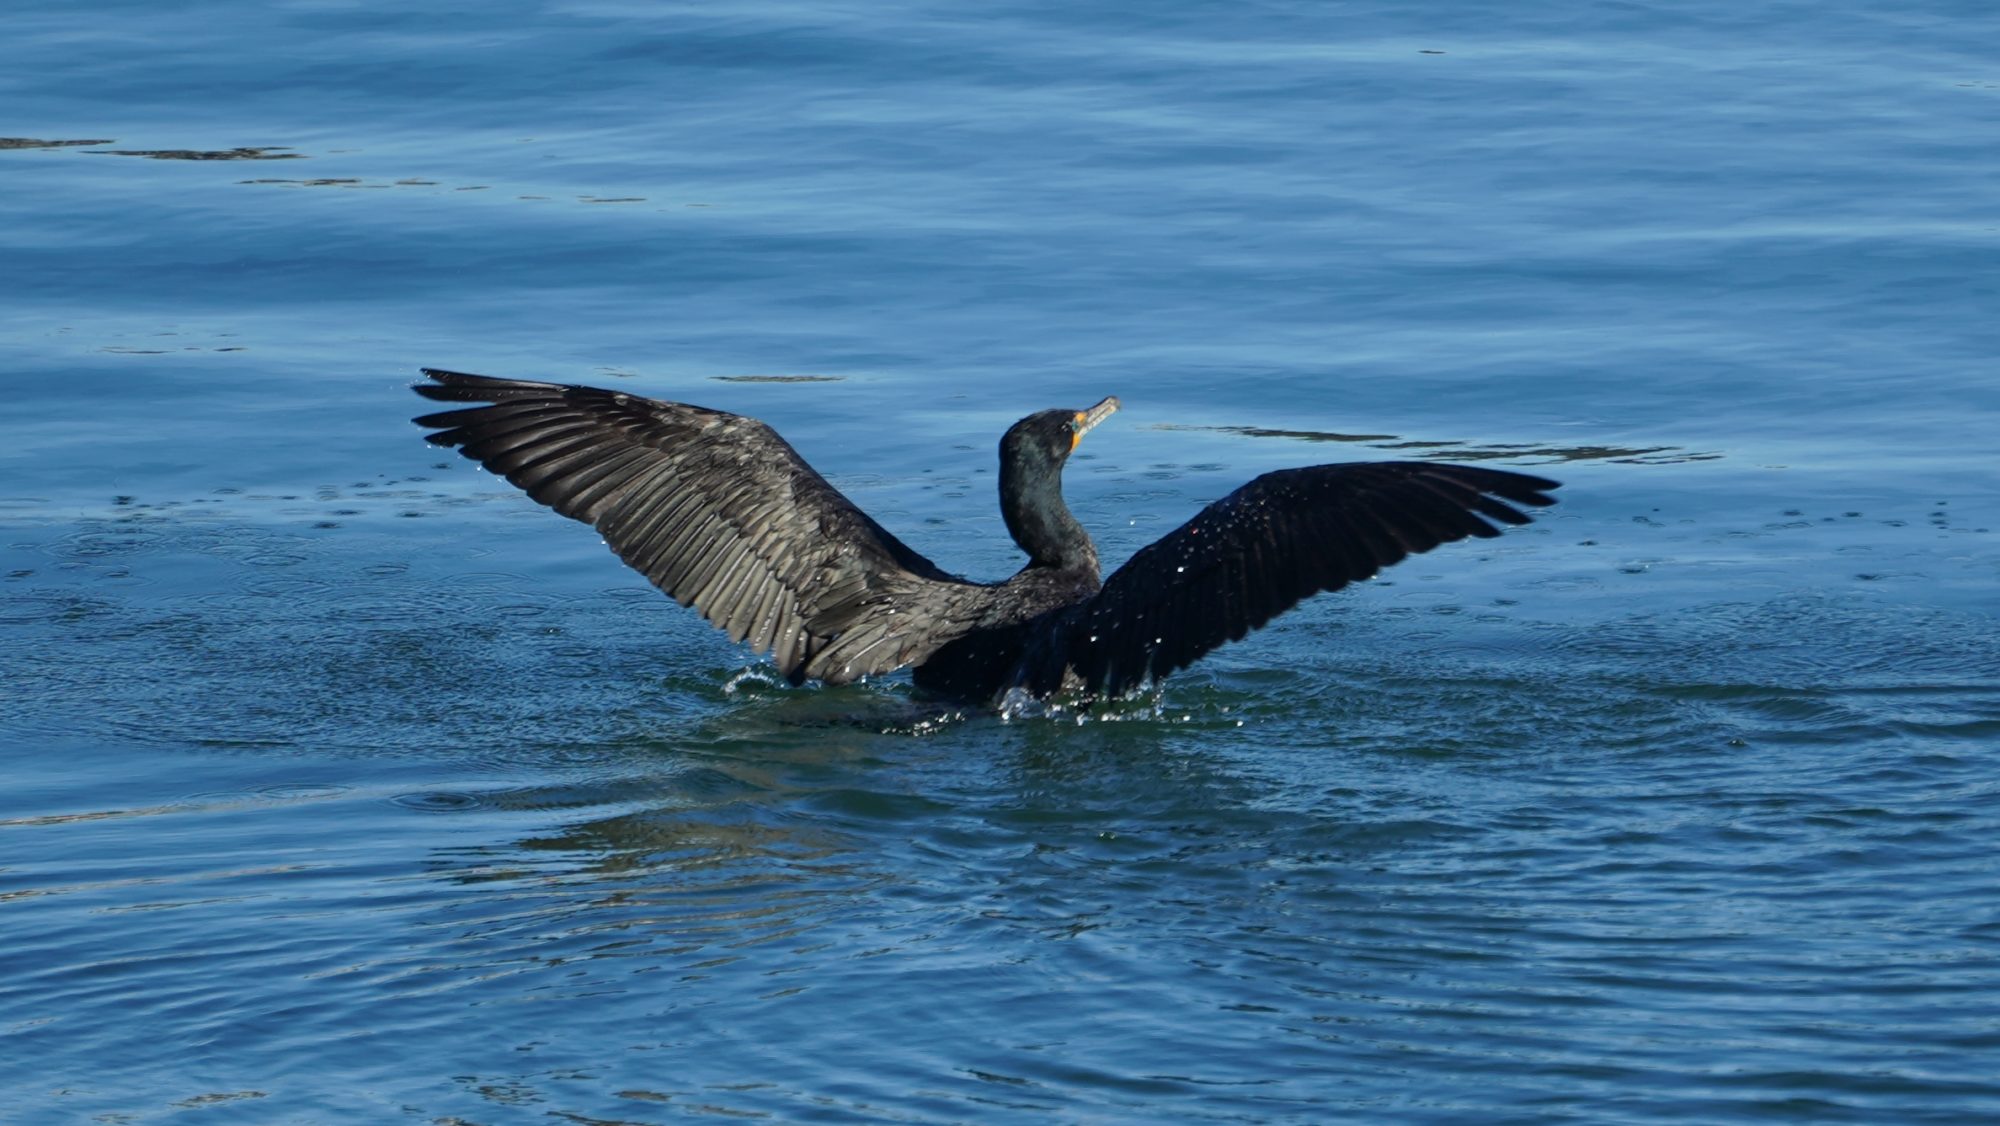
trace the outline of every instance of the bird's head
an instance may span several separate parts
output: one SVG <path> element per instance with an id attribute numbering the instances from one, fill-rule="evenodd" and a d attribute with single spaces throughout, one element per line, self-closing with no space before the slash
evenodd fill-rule
<path id="1" fill-rule="evenodd" d="M 1054 409 L 1038 412 L 1021 420 L 1008 429 L 1001 441 L 1001 458 L 1003 465 L 1025 470 L 1042 469 L 1059 469 L 1075 449 L 1085 434 L 1119 409 L 1120 402 L 1114 395 L 1085 410 Z"/>
<path id="2" fill-rule="evenodd" d="M 1002 514 L 1012 537 L 1030 556 L 1032 565 L 1064 567 L 1087 571 L 1094 580 L 1098 561 L 1088 536 L 1069 513 L 1061 497 L 1060 471 L 1082 438 L 1089 431 L 1118 409 L 1119 401 L 1110 396 L 1086 410 L 1047 410 L 1028 416 L 1008 429 L 1001 441 L 1000 489 Z"/>

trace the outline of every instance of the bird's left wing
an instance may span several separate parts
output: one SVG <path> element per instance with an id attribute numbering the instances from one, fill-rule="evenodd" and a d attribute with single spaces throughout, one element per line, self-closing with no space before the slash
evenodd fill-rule
<path id="1" fill-rule="evenodd" d="M 773 429 L 756 419 L 592 387 L 499 379 L 425 368 L 432 381 L 413 388 L 427 399 L 477 405 L 419 417 L 432 443 L 455 447 L 563 515 L 593 525 L 623 560 L 668 594 L 760 652 L 769 649 L 782 672 L 795 684 L 810 676 L 839 683 L 890 670 L 919 658 L 951 637 L 930 635 L 914 623 L 948 619 L 909 610 L 966 602 L 984 589 L 947 574 L 886 531 L 819 475 Z"/>
<path id="2" fill-rule="evenodd" d="M 1078 683 L 1091 694 L 1117 694 L 1183 667 L 1226 641 L 1237 640 L 1310 595 L 1372 577 L 1382 568 L 1447 542 L 1501 534 L 1489 520 L 1518 525 L 1530 519 L 1513 505 L 1546 506 L 1557 481 L 1491 468 L 1420 462 L 1334 464 L 1276 471 L 1257 478 L 1139 552 L 1107 579 L 1097 596 L 1053 618 L 1030 644 L 1022 671 L 1024 686 L 1042 695 Z"/>

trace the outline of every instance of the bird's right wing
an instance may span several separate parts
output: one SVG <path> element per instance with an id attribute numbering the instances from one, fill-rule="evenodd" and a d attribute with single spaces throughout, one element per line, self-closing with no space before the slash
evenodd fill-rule
<path id="1" fill-rule="evenodd" d="M 758 651 L 770 651 L 783 674 L 795 684 L 813 676 L 837 684 L 898 668 L 945 641 L 908 628 L 899 606 L 965 599 L 976 586 L 945 573 L 887 532 L 821 477 L 771 428 L 755 419 L 596 388 L 504 379 L 425 369 L 434 382 L 413 386 L 426 399 L 481 405 L 418 417 L 431 443 L 454 447 L 565 516 L 593 525 L 619 557 L 665 592 Z"/>
<path id="2" fill-rule="evenodd" d="M 1382 568 L 1450 541 L 1501 534 L 1489 519 L 1519 526 L 1530 518 L 1509 503 L 1545 507 L 1558 483 L 1541 477 L 1480 467 L 1418 462 L 1328 464 L 1267 473 L 1206 508 L 1189 522 L 1141 550 L 1109 577 L 1096 597 L 1058 616 L 1031 647 L 1023 670 L 1025 686 L 1041 695 L 1056 691 L 1074 678 L 1091 694 L 1117 694 L 1181 668 L 1224 642 L 1241 638 L 1309 595 L 1372 577 Z"/>

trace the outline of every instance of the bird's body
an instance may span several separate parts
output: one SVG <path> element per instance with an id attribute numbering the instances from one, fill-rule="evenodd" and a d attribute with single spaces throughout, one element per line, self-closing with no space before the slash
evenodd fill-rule
<path id="1" fill-rule="evenodd" d="M 594 526 L 617 554 L 657 586 L 758 652 L 768 652 L 788 680 L 845 683 L 910 665 L 919 688 L 962 700 L 992 702 L 1005 693 L 1113 695 L 1166 675 L 1226 641 L 1238 639 L 1308 595 L 1371 577 L 1382 567 L 1451 540 L 1500 534 L 1486 518 L 1521 525 L 1529 518 L 1509 504 L 1546 505 L 1555 481 L 1489 468 L 1412 462 L 1348 463 L 1269 472 L 1207 508 L 1101 580 L 1096 548 L 1062 501 L 1059 474 L 1078 440 L 1119 406 L 1115 398 L 1084 411 L 1042 411 L 1011 427 L 1001 441 L 1001 514 L 1030 562 L 1006 581 L 986 585 L 947 574 L 890 534 L 832 487 L 769 427 L 754 419 L 597 388 L 502 379 L 425 369 L 433 381 L 414 386 L 427 399 L 479 405 L 419 417 L 432 443 L 456 447 L 556 511 Z"/>

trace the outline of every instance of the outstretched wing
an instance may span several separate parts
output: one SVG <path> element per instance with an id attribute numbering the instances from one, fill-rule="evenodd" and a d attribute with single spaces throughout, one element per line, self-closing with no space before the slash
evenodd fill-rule
<path id="1" fill-rule="evenodd" d="M 1501 534 L 1489 520 L 1518 525 L 1530 519 L 1513 505 L 1546 506 L 1557 481 L 1502 470 L 1435 463 L 1386 462 L 1339 464 L 1275 471 L 1255 479 L 1138 553 L 1107 579 L 1097 596 L 1057 617 L 1032 647 L 1024 671 L 1029 687 L 1041 694 L 1056 691 L 1072 677 L 1092 693 L 1116 694 L 1181 668 L 1222 643 L 1241 638 L 1309 595 L 1372 577 L 1382 568 L 1446 542 Z"/>
<path id="2" fill-rule="evenodd" d="M 432 444 L 454 447 L 563 515 L 593 525 L 619 557 L 683 605 L 691 605 L 734 639 L 768 652 L 793 684 L 815 676 L 837 684 L 905 665 L 940 642 L 895 631 L 910 619 L 894 617 L 899 606 L 965 594 L 972 585 L 947 574 L 889 534 L 821 477 L 771 428 L 755 419 L 598 388 L 501 379 L 424 368 L 433 382 L 412 388 L 427 399 L 481 405 L 417 417 Z"/>

